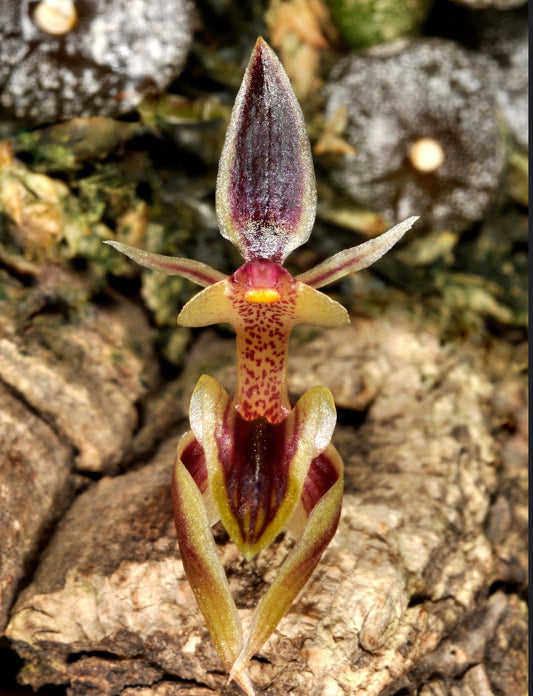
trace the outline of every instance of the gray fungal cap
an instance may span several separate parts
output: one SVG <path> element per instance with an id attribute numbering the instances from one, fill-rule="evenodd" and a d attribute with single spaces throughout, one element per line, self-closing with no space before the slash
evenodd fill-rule
<path id="1" fill-rule="evenodd" d="M 341 107 L 347 111 L 347 126 L 344 137 L 356 150 L 333 167 L 330 175 L 333 183 L 362 205 L 380 211 L 393 221 L 417 214 L 430 226 L 460 230 L 482 217 L 498 186 L 504 163 L 504 152 L 491 89 L 485 76 L 482 63 L 472 54 L 450 41 L 429 39 L 394 45 L 348 56 L 334 67 L 327 89 L 326 117 L 332 117 Z"/>
<path id="2" fill-rule="evenodd" d="M 519 9 L 503 12 L 496 10 L 472 13 L 475 20 L 476 42 L 479 50 L 494 60 L 494 70 L 492 71 L 493 85 L 497 103 L 516 142 L 524 149 L 528 149 L 528 63 L 529 43 L 527 6 Z"/>
<path id="3" fill-rule="evenodd" d="M 192 7 L 189 0 L 63 0 L 0 0 L 0 105 L 17 117 L 37 123 L 49 122 L 90 115 L 114 116 L 131 110 L 140 101 L 149 84 L 162 89 L 183 69 L 192 39 Z"/>

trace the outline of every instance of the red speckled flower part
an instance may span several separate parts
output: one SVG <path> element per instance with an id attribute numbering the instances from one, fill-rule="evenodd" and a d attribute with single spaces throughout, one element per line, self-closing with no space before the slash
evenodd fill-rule
<path id="1" fill-rule="evenodd" d="M 271 262 L 256 261 L 243 265 L 229 280 L 228 298 L 233 305 L 238 318 L 232 322 L 237 332 L 237 349 L 239 358 L 237 391 L 235 397 L 235 408 L 246 419 L 262 417 L 272 423 L 279 423 L 290 411 L 285 374 L 289 334 L 295 322 L 296 299 L 298 290 L 297 281 L 284 269 Z M 267 287 L 270 291 L 269 302 L 263 302 L 253 299 L 264 295 Z M 270 281 L 269 285 L 265 285 L 266 280 Z"/>

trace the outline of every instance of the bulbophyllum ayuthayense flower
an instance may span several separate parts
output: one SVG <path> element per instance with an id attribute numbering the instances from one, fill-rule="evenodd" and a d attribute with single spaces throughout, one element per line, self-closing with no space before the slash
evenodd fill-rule
<path id="1" fill-rule="evenodd" d="M 194 328 L 227 321 L 236 329 L 238 368 L 236 393 L 232 399 L 215 379 L 204 374 L 197 384 L 190 405 L 190 431 L 179 441 L 172 485 L 175 520 L 183 564 L 215 646 L 229 674 L 249 695 L 254 692 L 245 668 L 254 653 L 263 645 L 313 572 L 336 529 L 340 513 L 343 483 L 343 462 L 330 442 L 337 417 L 331 392 L 324 386 L 311 387 L 291 408 L 286 379 L 288 340 L 292 327 L 301 322 L 330 327 L 349 322 L 345 308 L 316 289 L 366 267 L 383 255 L 417 220 L 414 216 L 376 238 L 337 254 L 295 278 L 282 265 L 288 254 L 308 239 L 315 218 L 316 192 L 311 152 L 302 114 L 283 67 L 262 38 L 256 43 L 233 110 L 220 162 L 215 203 L 222 235 L 236 246 L 246 262 L 229 277 L 202 263 L 186 259 L 161 256 L 114 242 L 107 242 L 143 266 L 169 274 L 178 274 L 206 288 L 185 304 L 177 319 L 180 325 Z M 287 528 L 297 541 L 255 611 L 246 637 L 209 528 L 219 519 L 246 559 L 251 559 Z"/>

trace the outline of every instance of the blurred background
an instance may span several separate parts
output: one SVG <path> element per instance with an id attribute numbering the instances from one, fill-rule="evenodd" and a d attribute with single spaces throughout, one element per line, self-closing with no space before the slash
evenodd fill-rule
<path id="1" fill-rule="evenodd" d="M 314 153 L 319 193 L 317 224 L 310 242 L 289 259 L 290 270 L 301 271 L 332 252 L 369 238 L 409 215 L 420 215 L 422 221 L 377 269 L 352 278 L 338 289 L 353 312 L 370 312 L 391 300 L 396 289 L 408 295 L 402 300 L 438 315 L 446 331 L 463 333 L 487 328 L 512 334 L 526 329 L 527 186 L 527 5 L 519 0 L 434 0 L 308 0 L 163 2 L 89 1 L 2 2 L 0 81 L 0 257 L 5 270 L 37 278 L 50 263 L 76 270 L 80 283 L 59 294 L 71 309 L 110 284 L 129 292 L 137 286 L 158 330 L 158 345 L 164 359 L 178 366 L 185 337 L 175 329 L 176 310 L 193 290 L 185 280 L 161 277 L 133 267 L 100 241 L 111 238 L 162 253 L 193 257 L 230 273 L 241 261 L 218 234 L 213 204 L 217 164 L 230 110 L 254 41 L 261 33 L 279 54 L 304 110 Z"/>

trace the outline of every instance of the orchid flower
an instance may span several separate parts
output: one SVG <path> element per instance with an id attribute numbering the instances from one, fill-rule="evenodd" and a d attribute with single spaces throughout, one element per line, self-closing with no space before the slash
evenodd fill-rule
<path id="1" fill-rule="evenodd" d="M 286 375 L 289 333 L 297 323 L 306 323 L 333 328 L 349 322 L 347 310 L 317 289 L 370 265 L 384 254 L 416 221 L 414 216 L 374 239 L 339 253 L 295 278 L 282 265 L 289 252 L 308 240 L 315 218 L 316 192 L 311 152 L 303 116 L 286 74 L 271 48 L 260 37 L 253 50 L 231 117 L 220 162 L 216 195 L 216 209 L 222 235 L 238 248 L 245 263 L 229 277 L 200 262 L 154 254 L 110 240 L 111 245 L 140 264 L 156 271 L 183 276 L 205 288 L 184 305 L 177 320 L 181 326 L 198 327 L 228 321 L 236 330 L 238 364 L 236 393 L 232 399 L 214 378 L 201 376 L 190 401 L 190 431 L 179 441 L 172 485 L 175 522 L 184 568 L 216 648 L 229 675 L 251 696 L 254 692 L 245 668 L 254 654 L 260 649 L 311 575 L 336 530 L 340 514 L 343 485 L 343 464 L 331 442 L 336 416 L 332 394 L 324 385 L 307 390 L 293 408 L 289 400 Z M 251 559 L 287 528 L 297 541 L 256 609 L 246 637 L 209 527 L 219 520 L 246 559 Z"/>

